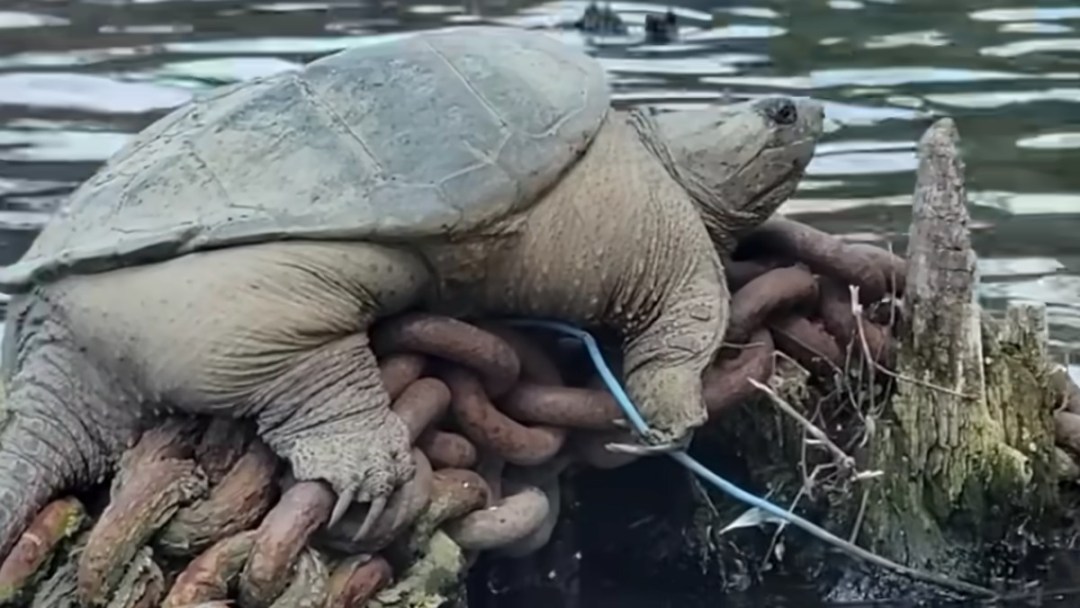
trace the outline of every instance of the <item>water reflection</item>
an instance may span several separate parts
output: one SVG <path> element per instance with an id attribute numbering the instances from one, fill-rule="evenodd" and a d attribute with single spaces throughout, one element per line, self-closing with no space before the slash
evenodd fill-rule
<path id="1" fill-rule="evenodd" d="M 66 19 L 49 15 L 20 12 L 6 11 L 0 11 L 0 28 L 26 28 L 48 26 L 68 25 L 70 22 Z"/>
<path id="2" fill-rule="evenodd" d="M 970 15 L 972 19 L 982 21 L 1005 22 L 1024 22 L 1031 21 L 1080 19 L 1080 7 L 1058 6 L 1060 7 L 1032 7 L 1001 9 L 991 9 L 974 11 Z"/>
<path id="3" fill-rule="evenodd" d="M 398 1 L 392 0 L 271 1 L 215 0 L 96 0 L 58 4 L 48 0 L 22 0 L 0 12 L 0 227 L 8 231 L 1 264 L 14 257 L 51 208 L 129 136 L 166 111 L 215 86 L 290 70 L 320 55 L 418 29 L 473 22 L 507 23 L 540 28 L 597 56 L 609 71 L 618 104 L 686 105 L 777 92 L 814 95 L 826 101 L 828 135 L 798 196 L 784 208 L 844 234 L 871 233 L 898 244 L 907 223 L 916 138 L 935 115 L 952 114 L 962 131 L 974 214 L 986 227 L 976 238 L 986 267 L 984 296 L 992 303 L 1006 297 L 1033 297 L 1054 304 L 1054 337 L 1069 348 L 1080 348 L 1080 333 L 1073 320 L 1075 266 L 1060 261 L 1074 254 L 1069 231 L 1080 214 L 1080 174 L 1072 169 L 1079 157 L 1080 131 L 1068 126 L 1080 99 L 1080 69 L 1073 57 L 1080 44 L 1073 34 L 1080 12 L 1075 6 L 991 6 L 972 0 L 937 3 L 926 12 L 926 0 L 833 1 L 820 3 L 778 3 L 771 0 L 683 1 L 678 4 L 610 2 L 627 27 L 621 36 L 592 36 L 570 28 L 589 0 L 534 2 L 519 0 Z M 680 24 L 679 40 L 666 44 L 646 44 L 643 29 L 647 13 L 661 14 L 671 7 Z M 1033 263 L 1037 277 L 999 269 L 1020 268 L 1026 260 L 1057 260 L 1056 264 Z"/>
<path id="4" fill-rule="evenodd" d="M 33 109 L 62 109 L 96 113 L 107 115 L 133 113 L 144 113 L 171 109 L 191 99 L 191 92 L 170 86 L 151 83 L 125 82 L 104 76 L 65 72 L 12 72 L 0 74 L 0 104 Z"/>
<path id="5" fill-rule="evenodd" d="M 1080 212 L 1080 175 L 1072 169 L 1079 156 L 1080 132 L 1068 126 L 1080 96 L 1080 69 L 1071 54 L 1080 48 L 1080 38 L 1072 37 L 1080 9 L 1069 5 L 992 7 L 970 0 L 934 4 L 934 11 L 922 11 L 927 0 L 778 3 L 768 0 L 731 0 L 718 6 L 698 0 L 670 6 L 681 26 L 678 40 L 668 44 L 647 44 L 643 32 L 646 14 L 667 11 L 667 3 L 610 2 L 627 27 L 624 36 L 592 36 L 568 27 L 587 7 L 587 0 L 532 3 L 521 0 L 462 0 L 454 2 L 374 0 L 291 1 L 195 0 L 100 0 L 59 4 L 46 0 L 24 0 L 0 12 L 0 225 L 8 231 L 2 263 L 16 255 L 48 211 L 129 137 L 159 115 L 212 87 L 294 69 L 317 56 L 417 29 L 472 22 L 508 23 L 542 29 L 597 56 L 611 75 L 618 104 L 686 105 L 777 92 L 814 95 L 826 101 L 828 134 L 800 192 L 785 209 L 846 234 L 874 234 L 898 244 L 907 223 L 916 138 L 935 115 L 955 115 L 963 135 L 974 215 L 986 227 L 976 238 L 986 271 L 984 295 L 990 303 L 1006 297 L 1032 297 L 1054 304 L 1054 337 L 1067 347 L 1080 347 L 1080 336 L 1073 318 L 1075 265 L 1060 261 L 1074 254 L 1069 231 Z M 1019 270 L 1028 259 L 1056 261 L 1055 265 L 1031 262 L 1036 277 Z"/>

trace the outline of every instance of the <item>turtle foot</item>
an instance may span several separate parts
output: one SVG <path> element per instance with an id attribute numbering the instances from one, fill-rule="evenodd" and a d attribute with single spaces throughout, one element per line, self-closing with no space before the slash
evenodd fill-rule
<path id="1" fill-rule="evenodd" d="M 386 506 L 388 499 L 398 486 L 411 479 L 415 472 L 415 465 L 412 459 L 408 431 L 403 422 L 395 417 L 388 417 L 387 423 L 366 430 L 332 431 L 320 433 L 311 431 L 294 442 L 286 457 L 292 465 L 292 474 L 297 481 L 322 480 L 329 484 L 337 497 L 326 527 L 333 527 L 343 516 L 353 502 L 370 503 L 366 517 L 353 539 L 359 542 L 368 534 Z"/>

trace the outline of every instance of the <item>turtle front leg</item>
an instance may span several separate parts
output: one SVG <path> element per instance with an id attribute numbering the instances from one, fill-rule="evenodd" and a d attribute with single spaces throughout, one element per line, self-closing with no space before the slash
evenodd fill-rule
<path id="1" fill-rule="evenodd" d="M 711 255 L 702 257 L 688 276 L 666 295 L 658 313 L 651 322 L 641 330 L 629 333 L 624 344 L 624 372 L 626 392 L 651 429 L 645 436 L 648 446 L 612 446 L 618 451 L 647 454 L 675 451 L 686 448 L 695 430 L 707 421 L 708 415 L 703 396 L 702 375 L 720 348 L 729 318 L 729 293 L 718 258 Z"/>
<path id="2" fill-rule="evenodd" d="M 257 417 L 260 434 L 272 450 L 289 462 L 296 480 L 324 480 L 338 496 L 327 527 L 333 526 L 344 514 L 352 502 L 370 502 L 368 513 L 356 536 L 363 539 L 380 515 L 393 491 L 413 476 L 415 469 L 411 456 L 411 444 L 408 430 L 402 419 L 390 410 L 390 399 L 382 384 L 375 358 L 369 347 L 366 334 L 356 334 L 335 341 L 311 353 L 276 381 L 259 399 L 266 405 Z"/>

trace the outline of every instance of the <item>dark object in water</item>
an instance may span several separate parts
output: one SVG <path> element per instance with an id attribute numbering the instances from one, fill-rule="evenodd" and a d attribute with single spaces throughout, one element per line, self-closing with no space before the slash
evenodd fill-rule
<path id="1" fill-rule="evenodd" d="M 677 18 L 673 11 L 669 8 L 663 17 L 653 14 L 646 15 L 645 24 L 645 32 L 646 42 L 654 44 L 664 44 L 678 39 L 678 29 Z"/>
<path id="2" fill-rule="evenodd" d="M 581 18 L 574 23 L 574 27 L 586 32 L 604 35 L 619 35 L 626 34 L 627 28 L 617 13 L 607 4 L 601 9 L 594 0 L 586 8 Z"/>

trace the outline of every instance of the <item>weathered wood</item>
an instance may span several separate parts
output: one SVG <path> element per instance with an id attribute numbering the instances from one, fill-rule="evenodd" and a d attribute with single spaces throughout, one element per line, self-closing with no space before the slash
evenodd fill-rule
<path id="1" fill-rule="evenodd" d="M 1014 517 L 1037 516 L 1054 504 L 1054 484 L 1059 474 L 1053 449 L 1052 400 L 1046 356 L 1046 310 L 1035 304 L 1010 304 L 1002 323 L 982 312 L 977 301 L 976 256 L 971 246 L 963 163 L 959 157 L 957 129 L 947 117 L 931 126 L 919 142 L 919 165 L 913 202 L 902 342 L 897 362 L 898 388 L 862 457 L 866 468 L 886 471 L 870 500 L 861 541 L 880 553 L 913 566 L 947 568 L 962 576 L 979 576 L 985 560 L 970 559 L 979 548 L 1004 538 L 1016 527 Z"/>
<path id="2" fill-rule="evenodd" d="M 66 497 L 51 502 L 35 517 L 0 567 L 0 605 L 23 601 L 47 570 L 50 562 L 57 558 L 63 559 L 62 553 L 69 547 L 71 538 L 83 529 L 87 522 L 85 507 L 76 498 Z"/>
<path id="3" fill-rule="evenodd" d="M 988 339 L 984 340 L 984 364 L 987 383 L 987 402 L 992 418 L 1001 424 L 1005 444 L 1022 453 L 1030 467 L 1050 467 L 1054 459 L 1052 452 L 1054 434 L 1052 412 L 1060 401 L 1057 389 L 1051 379 L 1052 370 L 1049 365 L 1048 348 L 1049 339 L 1046 307 L 1043 303 L 1013 301 L 1007 304 L 1003 321 L 997 322 L 984 316 L 983 322 Z M 1042 482 L 1047 469 L 1027 472 Z M 1036 512 L 1042 505 L 1030 502 L 1027 508 Z"/>
<path id="4" fill-rule="evenodd" d="M 912 206 L 912 219 L 907 254 L 907 292 L 904 299 L 905 317 L 908 321 L 902 353 L 898 362 L 901 370 L 916 373 L 923 380 L 969 395 L 969 399 L 938 391 L 941 406 L 959 407 L 966 401 L 978 404 L 984 400 L 984 381 L 982 367 L 980 312 L 976 299 L 976 255 L 971 246 L 963 164 L 957 152 L 958 135 L 952 119 L 943 119 L 931 126 L 919 142 L 919 164 Z M 954 437 L 942 437 L 947 446 Z"/>

